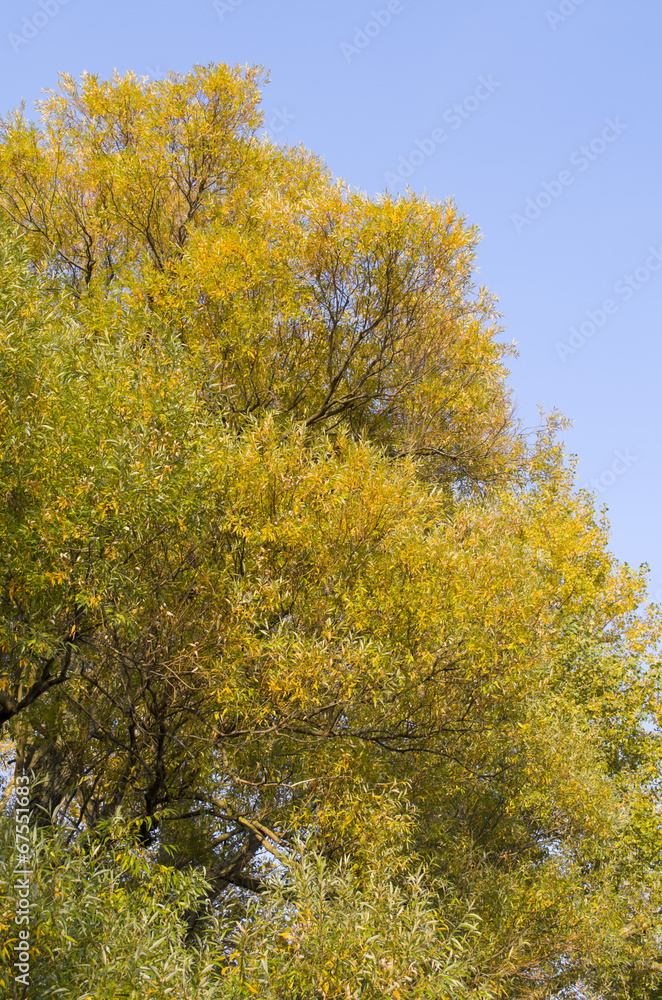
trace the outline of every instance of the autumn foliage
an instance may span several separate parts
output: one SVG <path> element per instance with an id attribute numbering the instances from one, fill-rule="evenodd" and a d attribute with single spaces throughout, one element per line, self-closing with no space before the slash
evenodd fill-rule
<path id="1" fill-rule="evenodd" d="M 370 198 L 332 180 L 322 162 L 303 149 L 276 146 L 260 133 L 260 72 L 213 65 L 159 81 L 62 77 L 60 92 L 45 96 L 38 125 L 18 111 L 1 122 L 0 149 L 0 714 L 11 771 L 32 773 L 35 852 L 43 861 L 34 900 L 38 941 L 31 997 L 292 998 L 550 997 L 564 994 L 650 1000 L 660 995 L 660 684 L 657 611 L 645 607 L 645 578 L 609 555 L 607 527 L 587 494 L 576 491 L 551 419 L 531 440 L 514 423 L 495 302 L 473 279 L 478 234 L 454 209 L 416 196 Z M 4 849 L 5 987 L 11 986 L 12 844 L 7 832 Z"/>

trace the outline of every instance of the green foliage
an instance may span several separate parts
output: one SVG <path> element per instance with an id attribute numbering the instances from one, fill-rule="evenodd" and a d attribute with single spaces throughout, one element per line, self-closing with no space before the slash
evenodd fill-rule
<path id="1" fill-rule="evenodd" d="M 471 975 L 471 943 L 477 932 L 478 919 L 469 915 L 452 928 L 439 913 L 439 888 L 424 869 L 407 871 L 400 858 L 371 858 L 371 863 L 358 874 L 346 858 L 331 866 L 322 856 L 304 851 L 301 858 L 288 865 L 264 898 L 255 902 L 236 931 L 236 966 L 226 970 L 228 997 L 253 995 L 266 998 L 315 997 L 402 998 L 488 996 L 469 988 L 466 981 Z"/>
<path id="2" fill-rule="evenodd" d="M 234 1000 L 254 996 L 278 1000 L 289 998 L 356 998 L 468 996 L 469 956 L 478 921 L 470 914 L 455 927 L 446 925 L 435 907 L 438 890 L 423 868 L 413 869 L 397 857 L 374 857 L 360 874 L 347 858 L 333 865 L 303 844 L 268 879 L 264 894 L 244 905 L 239 899 L 219 912 L 208 910 L 193 939 L 187 933 L 186 915 L 209 887 L 201 874 L 176 872 L 137 848 L 121 825 L 113 824 L 101 840 L 66 842 L 60 833 L 33 834 L 31 859 L 31 967 L 29 988 L 18 987 L 21 1000 L 56 998 L 63 1000 L 135 1000 L 144 996 L 160 1000 Z M 17 935 L 13 920 L 16 901 L 12 873 L 20 862 L 13 848 L 11 822 L 3 819 L 1 868 L 3 949 L 0 959 L 0 983 L 8 996 L 13 996 L 12 965 Z"/>
<path id="3" fill-rule="evenodd" d="M 19 860 L 14 850 L 12 824 L 6 817 L 2 826 L 3 947 L 0 980 L 7 996 L 17 996 L 27 1000 L 57 997 L 66 1000 L 103 1000 L 145 997 L 202 998 L 210 995 L 195 986 L 201 980 L 209 980 L 208 959 L 205 950 L 191 951 L 184 946 L 185 925 L 182 919 L 204 889 L 203 877 L 155 864 L 144 854 L 121 842 L 67 843 L 62 836 L 33 833 L 30 861 L 30 986 L 13 991 L 13 961 L 18 929 L 12 920 L 16 911 L 15 879 L 11 876 Z"/>

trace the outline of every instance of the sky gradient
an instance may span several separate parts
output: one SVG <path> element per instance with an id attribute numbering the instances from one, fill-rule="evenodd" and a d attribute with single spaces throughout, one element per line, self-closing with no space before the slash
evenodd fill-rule
<path id="1" fill-rule="evenodd" d="M 661 81 L 662 5 L 658 0 L 369 0 L 113 0 L 9 0 L 0 11 L 0 88 L 2 113 L 56 85 L 58 72 L 111 74 L 115 68 L 155 77 L 212 62 L 262 64 L 272 75 L 264 97 L 265 124 L 275 139 L 304 144 L 325 158 L 334 173 L 369 194 L 411 187 L 436 199 L 454 198 L 463 214 L 484 233 L 479 255 L 480 280 L 499 296 L 506 341 L 515 340 L 520 351 L 511 375 L 520 417 L 528 427 L 538 423 L 538 408 L 559 410 L 574 422 L 566 437 L 568 452 L 578 455 L 578 483 L 592 487 L 608 509 L 614 554 L 634 565 L 649 563 L 652 596 L 662 601 L 662 534 L 658 528 L 662 475 L 661 316 L 662 312 Z"/>

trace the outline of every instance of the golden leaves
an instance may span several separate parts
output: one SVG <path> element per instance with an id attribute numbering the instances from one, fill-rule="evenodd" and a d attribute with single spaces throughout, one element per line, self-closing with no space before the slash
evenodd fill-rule
<path id="1" fill-rule="evenodd" d="M 227 861 L 223 845 L 242 838 L 224 822 L 240 816 L 246 829 L 307 830 L 332 855 L 348 851 L 359 869 L 376 845 L 400 872 L 405 853 L 419 849 L 438 863 L 463 900 L 478 899 L 485 918 L 477 962 L 490 989 L 511 994 L 552 980 L 564 963 L 601 962 L 594 937 L 607 954 L 629 910 L 658 908 L 660 739 L 659 669 L 652 661 L 661 618 L 638 613 L 645 581 L 609 555 L 607 527 L 574 485 L 555 434 L 563 422 L 553 415 L 530 448 L 514 432 L 494 301 L 472 276 L 477 234 L 454 209 L 413 195 L 373 200 L 332 182 L 317 159 L 257 140 L 259 71 L 210 66 L 152 83 L 133 76 L 62 78 L 60 91 L 44 101 L 41 130 L 17 113 L 3 122 L 0 143 L 0 211 L 23 230 L 28 246 L 0 245 L 0 496 L 7 501 L 0 525 L 0 666 L 7 699 L 73 661 L 77 671 L 61 700 L 55 690 L 23 716 L 36 744 L 64 742 L 77 768 L 68 807 L 82 825 L 122 805 L 138 827 L 149 816 L 193 862 Z M 323 961 L 317 984 L 329 989 L 340 943 Z M 350 955 L 358 970 L 375 957 L 363 940 Z M 204 812 L 213 801 L 227 803 L 227 815 Z M 458 926 L 448 911 L 433 933 Z"/>

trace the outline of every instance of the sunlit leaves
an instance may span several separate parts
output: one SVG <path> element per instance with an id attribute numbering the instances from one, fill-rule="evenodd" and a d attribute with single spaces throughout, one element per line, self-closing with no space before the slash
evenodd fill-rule
<path id="1" fill-rule="evenodd" d="M 60 93 L 47 96 L 38 127 L 18 113 L 5 120 L 0 143 L 0 214 L 16 228 L 0 245 L 0 709 L 18 769 L 34 770 L 34 817 L 66 827 L 75 843 L 120 814 L 132 824 L 135 846 L 171 867 L 205 870 L 211 899 L 231 898 L 246 920 L 223 976 L 239 990 L 352 995 L 345 971 L 379 995 L 548 997 L 580 982 L 614 997 L 652 997 L 657 975 L 660 858 L 659 615 L 643 613 L 644 577 L 612 559 L 606 525 L 574 483 L 556 435 L 563 421 L 552 417 L 531 445 L 513 427 L 493 300 L 473 282 L 477 235 L 454 208 L 414 196 L 372 199 L 331 181 L 321 163 L 302 150 L 280 149 L 259 137 L 258 71 L 199 66 L 191 74 L 150 83 L 133 77 L 62 79 Z M 245 902 L 295 850 L 304 835 L 315 861 L 281 884 L 263 908 Z M 84 948 L 115 975 L 130 951 Z M 158 912 L 118 896 L 133 928 Z M 79 897 L 95 922 L 101 904 L 72 882 L 61 896 Z M 426 859 L 431 886 L 417 883 L 407 856 Z M 481 918 L 456 939 L 448 936 L 472 912 Z M 147 883 L 169 895 L 167 870 L 155 881 Z M 236 979 L 239 954 L 251 975 Z M 157 935 L 153 952 L 169 967 Z"/>

